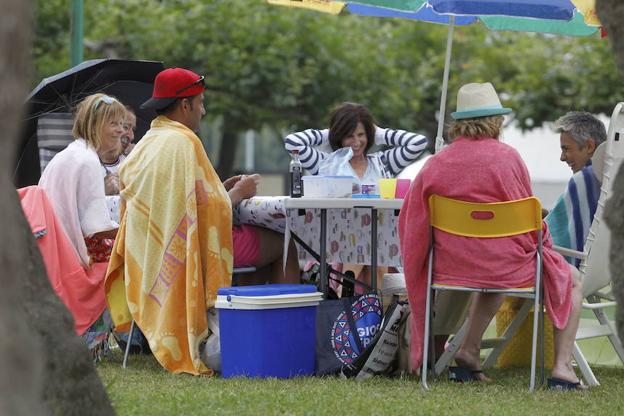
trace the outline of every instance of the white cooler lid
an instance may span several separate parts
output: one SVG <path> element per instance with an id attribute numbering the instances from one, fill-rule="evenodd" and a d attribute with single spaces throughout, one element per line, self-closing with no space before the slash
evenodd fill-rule
<path id="1" fill-rule="evenodd" d="M 313 292 L 311 293 L 300 293 L 266 296 L 248 296 L 226 295 L 218 295 L 215 303 L 215 307 L 221 309 L 241 309 L 252 310 L 271 309 L 288 308 L 312 306 L 317 306 L 324 296 L 321 292 Z"/>

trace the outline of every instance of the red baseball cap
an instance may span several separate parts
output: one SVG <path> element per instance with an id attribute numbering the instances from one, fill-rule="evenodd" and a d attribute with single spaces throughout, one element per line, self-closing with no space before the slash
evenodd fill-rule
<path id="1" fill-rule="evenodd" d="M 142 104 L 140 108 L 159 110 L 164 108 L 173 103 L 177 98 L 190 97 L 201 93 L 205 90 L 204 81 L 204 76 L 201 76 L 189 70 L 181 68 L 169 68 L 160 72 L 155 78 L 152 98 Z"/>

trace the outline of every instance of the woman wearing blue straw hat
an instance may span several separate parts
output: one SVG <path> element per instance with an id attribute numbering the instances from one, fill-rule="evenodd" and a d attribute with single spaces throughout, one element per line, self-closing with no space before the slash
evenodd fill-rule
<path id="1" fill-rule="evenodd" d="M 499 140 L 502 130 L 503 116 L 513 110 L 503 107 L 492 84 L 471 83 L 460 87 L 457 99 L 457 111 L 451 114 L 454 120 L 449 130 L 450 146 L 430 158 L 414 181 L 400 213 L 399 230 L 401 244 L 402 252 L 409 299 L 412 311 L 412 358 L 415 369 L 422 364 L 424 319 L 428 269 L 428 252 L 430 237 L 429 196 L 436 195 L 463 201 L 485 203 L 523 199 L 533 195 L 527 168 L 517 151 Z M 436 283 L 456 286 L 510 288 L 532 287 L 535 281 L 535 242 L 531 233 L 499 238 L 470 238 L 453 235 L 435 229 L 435 260 L 433 267 Z M 552 249 L 552 240 L 544 223 L 543 265 L 544 303 L 548 314 L 555 327 L 555 359 L 548 385 L 554 388 L 568 390 L 582 388 L 571 366 L 571 355 L 580 314 L 581 296 L 578 270 L 566 263 L 565 259 Z M 454 358 L 466 376 L 460 381 L 489 379 L 481 372 L 480 353 L 481 339 L 492 318 L 500 306 L 504 296 L 500 294 L 480 293 L 474 295 L 468 318 L 467 336 Z"/>

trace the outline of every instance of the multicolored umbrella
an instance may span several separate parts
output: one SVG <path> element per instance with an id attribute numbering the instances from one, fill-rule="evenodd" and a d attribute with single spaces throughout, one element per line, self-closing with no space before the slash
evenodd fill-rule
<path id="1" fill-rule="evenodd" d="M 595 7 L 595 0 L 571 0 L 576 7 L 578 11 L 582 14 L 586 23 L 591 26 L 602 26 L 598 18 Z"/>
<path id="2" fill-rule="evenodd" d="M 492 30 L 508 30 L 556 34 L 570 36 L 587 36 L 596 32 L 599 24 L 595 19 L 595 11 L 593 11 L 592 25 L 588 24 L 584 14 L 577 10 L 570 0 L 522 0 L 513 2 L 493 0 L 465 1 L 450 0 L 356 0 L 345 4 L 345 9 L 354 14 L 381 17 L 395 17 L 419 20 L 435 23 L 450 24 L 451 16 L 455 17 L 454 27 L 480 22 Z M 588 13 L 592 13 L 594 0 L 574 0 L 584 4 L 584 10 Z M 416 10 L 409 8 L 420 4 Z"/>
<path id="3" fill-rule="evenodd" d="M 449 25 L 438 127 L 436 138 L 436 152 L 443 146 L 442 134 L 444 121 L 454 26 L 462 26 L 480 22 L 492 30 L 507 30 L 546 33 L 570 36 L 587 36 L 596 33 L 600 24 L 595 13 L 595 0 L 516 0 L 512 1 L 492 0 L 367 0 L 345 1 L 321 0 L 266 0 L 271 4 L 304 8 L 335 14 L 340 14 L 346 10 L 350 13 L 367 16 L 401 18 Z"/>

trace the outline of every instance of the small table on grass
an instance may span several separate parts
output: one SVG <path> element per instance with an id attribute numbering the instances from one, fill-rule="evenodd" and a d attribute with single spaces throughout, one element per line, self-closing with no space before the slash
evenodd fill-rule
<path id="1" fill-rule="evenodd" d="M 319 209 L 321 214 L 320 219 L 320 262 L 320 288 L 323 293 L 327 295 L 328 283 L 327 248 L 327 209 L 352 209 L 356 208 L 365 209 L 370 209 L 371 215 L 371 233 L 370 237 L 371 249 L 371 284 L 375 290 L 377 286 L 377 246 L 378 210 L 383 209 L 388 209 L 397 211 L 401 209 L 403 203 L 403 199 L 385 199 L 327 198 L 311 198 L 304 197 L 300 198 L 286 198 L 284 201 L 284 207 L 288 213 L 290 209 Z"/>

